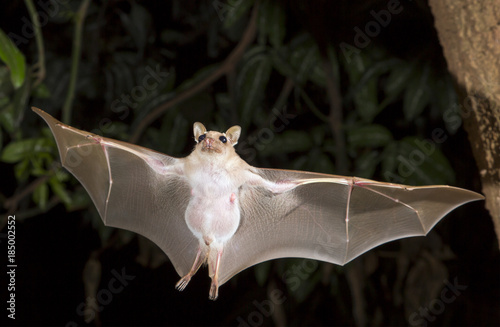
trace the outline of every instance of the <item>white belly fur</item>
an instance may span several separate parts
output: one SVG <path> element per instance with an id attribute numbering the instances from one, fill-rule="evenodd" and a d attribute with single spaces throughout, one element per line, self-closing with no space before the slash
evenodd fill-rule
<path id="1" fill-rule="evenodd" d="M 220 243 L 224 243 L 232 237 L 238 228 L 240 220 L 240 213 L 238 200 L 235 196 L 231 197 L 232 192 L 226 195 L 220 195 L 216 197 L 199 195 L 192 197 L 187 208 L 185 216 L 186 222 L 192 233 L 199 239 L 209 243 L 213 241 Z"/>

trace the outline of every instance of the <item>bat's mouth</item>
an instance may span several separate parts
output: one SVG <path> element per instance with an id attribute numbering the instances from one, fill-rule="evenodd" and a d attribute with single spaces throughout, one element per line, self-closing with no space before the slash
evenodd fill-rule
<path id="1" fill-rule="evenodd" d="M 211 152 L 220 153 L 223 152 L 219 149 L 215 147 L 207 147 L 203 146 L 202 149 L 202 151 L 207 152 Z"/>
<path id="2" fill-rule="evenodd" d="M 206 138 L 203 143 L 202 146 L 202 151 L 208 152 L 212 152 L 221 153 L 222 151 L 217 145 L 214 140 L 210 138 Z"/>

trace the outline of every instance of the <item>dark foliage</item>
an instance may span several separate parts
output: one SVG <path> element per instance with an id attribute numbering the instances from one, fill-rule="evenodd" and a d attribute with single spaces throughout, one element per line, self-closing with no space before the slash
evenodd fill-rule
<path id="1" fill-rule="evenodd" d="M 480 191 L 478 174 L 460 116 L 460 104 L 445 64 L 426 2 L 413 0 L 317 1 L 224 0 L 204 1 L 92 1 L 84 8 L 86 1 L 67 0 L 25 1 L 4 3 L 0 16 L 0 166 L 2 177 L 0 196 L 9 215 L 16 215 L 16 321 L 8 319 L 4 309 L 3 324 L 56 325 L 238 325 L 243 326 L 356 325 L 360 326 L 413 325 L 492 325 L 500 323 L 499 254 L 492 223 L 481 203 L 470 204 L 451 213 L 425 238 L 406 239 L 378 247 L 344 267 L 300 259 L 275 260 L 244 271 L 222 287 L 217 302 L 207 301 L 209 281 L 205 272 L 198 273 L 183 293 L 173 290 L 178 277 L 165 255 L 148 241 L 127 232 L 104 227 L 83 188 L 60 166 L 54 140 L 43 122 L 28 109 L 36 105 L 72 126 L 116 139 L 129 140 L 173 156 L 186 156 L 193 147 L 191 124 L 199 120 L 212 130 L 223 130 L 238 123 L 244 130 L 237 152 L 252 165 L 350 175 L 410 185 L 447 184 Z M 6 258 L 6 222 L 2 220 L 2 258 Z M 1 288 L 9 283 L 2 273 Z M 80 19 L 83 25 L 80 34 L 76 26 Z M 79 46 L 82 53 L 71 59 Z"/>

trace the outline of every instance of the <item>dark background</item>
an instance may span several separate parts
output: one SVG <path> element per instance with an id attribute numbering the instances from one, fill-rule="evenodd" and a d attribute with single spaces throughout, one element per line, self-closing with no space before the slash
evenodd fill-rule
<path id="1" fill-rule="evenodd" d="M 165 255 L 147 241 L 129 233 L 105 227 L 77 181 L 67 176 L 60 179 L 70 202 L 50 184 L 45 191 L 30 191 L 6 211 L 16 215 L 16 321 L 11 321 L 3 308 L 2 325 L 207 325 L 269 326 L 273 325 L 380 326 L 421 325 L 438 326 L 490 326 L 500 324 L 499 251 L 492 223 L 483 202 L 470 203 L 451 212 L 424 238 L 411 238 L 382 245 L 343 267 L 295 259 L 276 260 L 241 272 L 219 290 L 219 298 L 214 302 L 207 300 L 210 281 L 205 267 L 200 270 L 181 294 L 173 288 L 179 278 Z M 341 44 L 356 47 L 355 41 L 377 13 L 388 8 L 388 1 L 261 1 L 257 21 L 257 35 L 231 72 L 161 115 L 141 135 L 139 144 L 176 156 L 187 156 L 193 147 L 191 128 L 193 121 L 203 121 L 208 128 L 222 131 L 237 123 L 244 128 L 237 150 L 250 164 L 261 167 L 297 169 L 358 176 L 393 182 L 394 175 L 409 185 L 448 184 L 481 192 L 480 183 L 467 135 L 460 124 L 445 117 L 462 103 L 454 92 L 426 1 L 401 1 L 402 11 L 396 15 L 347 60 Z M 195 85 L 219 67 L 237 45 L 249 23 L 254 1 L 91 1 L 82 32 L 82 49 L 70 125 L 127 141 L 142 121 L 157 107 Z M 44 10 L 43 0 L 35 8 L 51 18 L 42 25 L 47 73 L 41 85 L 19 101 L 19 91 L 9 85 L 8 74 L 2 73 L 0 121 L 2 129 L 1 195 L 4 202 L 29 189 L 31 183 L 60 169 L 50 163 L 59 161 L 57 151 L 44 123 L 27 108 L 34 105 L 59 118 L 69 84 L 75 15 L 81 1 L 60 1 Z M 40 56 L 26 26 L 30 16 L 23 1 L 9 1 L 0 12 L 0 26 L 4 32 L 26 37 L 17 45 L 31 67 Z M 116 101 L 139 87 L 148 67 L 158 67 L 171 74 L 143 98 L 134 100 L 135 108 L 117 109 Z M 343 150 L 327 117 L 335 112 L 328 97 L 324 61 L 332 69 L 340 103 L 345 140 Z M 412 173 L 406 174 L 401 160 L 420 150 L 415 141 L 429 139 L 438 128 L 447 136 L 421 164 L 411 165 Z M 293 115 L 283 132 L 266 135 L 261 132 L 276 120 L 271 109 L 275 108 Z M 13 159 L 4 154 L 11 143 L 11 150 L 27 139 L 41 140 L 42 148 L 32 148 Z M 282 275 L 300 266 L 301 287 L 294 289 Z M 110 280 L 123 273 L 131 277 L 120 291 L 110 292 Z M 99 315 L 84 310 L 83 304 L 88 297 L 99 300 Z M 6 226 L 2 225 L 0 258 L 6 258 Z M 445 302 L 452 294 L 447 283 L 463 285 L 454 299 Z M 0 276 L 2 301 L 6 301 L 6 274 Z M 112 128 L 98 128 L 105 118 L 112 121 Z M 35 171 L 36 162 L 42 162 L 44 174 Z M 270 306 L 270 293 L 279 295 Z M 287 81 L 293 84 L 289 92 L 284 91 Z"/>

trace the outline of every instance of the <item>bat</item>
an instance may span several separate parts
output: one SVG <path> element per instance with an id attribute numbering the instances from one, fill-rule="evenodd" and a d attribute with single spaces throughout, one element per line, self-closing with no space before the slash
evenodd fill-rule
<path id="1" fill-rule="evenodd" d="M 242 132 L 240 126 L 233 126 L 224 133 L 209 131 L 199 122 L 194 123 L 193 129 L 196 146 L 186 158 L 176 158 L 139 146 L 103 137 L 65 125 L 40 109 L 32 107 L 33 111 L 42 117 L 49 126 L 55 138 L 63 166 L 76 177 L 88 192 L 105 225 L 133 231 L 150 239 L 166 253 L 181 278 L 175 287 L 182 291 L 202 264 L 207 264 L 211 281 L 209 298 L 214 301 L 218 296 L 218 288 L 239 272 L 260 262 L 283 257 L 303 257 L 343 265 L 378 245 L 397 239 L 426 234 L 442 217 L 455 208 L 468 202 L 483 199 L 482 195 L 468 190 L 447 186 L 429 186 L 415 187 L 374 181 L 366 179 L 300 171 L 256 168 L 242 160 L 234 149 Z"/>

